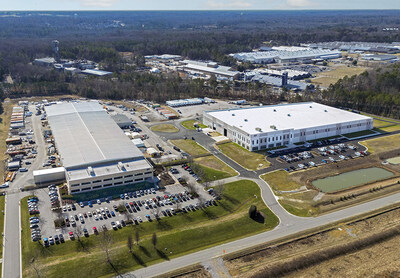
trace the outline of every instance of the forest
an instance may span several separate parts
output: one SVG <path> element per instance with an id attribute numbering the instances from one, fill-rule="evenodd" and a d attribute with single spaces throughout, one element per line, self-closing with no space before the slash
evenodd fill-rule
<path id="1" fill-rule="evenodd" d="M 175 98 L 208 96 L 230 98 L 243 98 L 268 103 L 305 100 L 311 98 L 337 106 L 345 106 L 374 113 L 398 117 L 399 85 L 393 78 L 398 77 L 398 67 L 383 68 L 375 72 L 368 72 L 356 77 L 345 78 L 325 91 L 307 92 L 304 98 L 298 95 L 293 97 L 285 91 L 279 95 L 274 94 L 268 86 L 260 84 L 225 83 L 219 84 L 213 80 L 206 82 L 199 80 L 186 80 L 173 73 L 160 75 L 149 74 L 140 70 L 144 63 L 144 55 L 169 53 L 181 55 L 189 59 L 204 60 L 212 60 L 242 70 L 251 65 L 237 66 L 234 60 L 226 55 L 235 52 L 250 51 L 264 43 L 270 45 L 297 45 L 304 43 L 327 41 L 361 41 L 384 42 L 400 41 L 400 32 L 385 32 L 382 28 L 400 25 L 398 11 L 267 11 L 161 12 L 0 12 L 0 77 L 10 73 L 14 81 L 13 85 L 3 84 L 5 95 L 15 97 L 40 95 L 73 94 L 91 98 L 130 99 L 147 99 L 159 102 Z M 103 69 L 115 72 L 112 76 L 100 79 L 91 77 L 83 78 L 32 65 L 34 58 L 52 56 L 50 42 L 54 39 L 60 40 L 60 57 L 67 59 L 87 59 L 99 62 Z M 118 52 L 132 52 L 134 57 L 133 61 L 127 62 L 122 59 Z"/>

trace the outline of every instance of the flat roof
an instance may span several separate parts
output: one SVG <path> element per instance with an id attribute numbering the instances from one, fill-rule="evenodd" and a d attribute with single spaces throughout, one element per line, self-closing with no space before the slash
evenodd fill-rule
<path id="1" fill-rule="evenodd" d="M 99 177 L 99 178 L 119 173 L 126 173 L 139 170 L 148 170 L 150 171 L 152 167 L 147 160 L 143 158 L 123 162 L 124 169 L 121 169 L 118 164 L 118 162 L 113 163 L 109 163 L 97 166 L 92 167 L 93 173 L 95 174 L 91 174 L 88 172 L 88 168 L 81 168 L 77 169 L 67 170 L 67 180 L 72 181 L 79 180 L 87 178 L 92 178 Z M 128 142 L 132 145 L 136 148 L 132 142 Z"/>
<path id="2" fill-rule="evenodd" d="M 58 167 L 54 168 L 44 169 L 38 170 L 34 170 L 33 172 L 33 176 L 37 176 L 50 174 L 59 173 L 65 172 L 65 168 L 63 167 Z"/>
<path id="3" fill-rule="evenodd" d="M 135 146 L 118 126 L 104 110 L 100 104 L 96 101 L 88 102 L 66 102 L 45 107 L 48 118 L 55 140 L 64 167 L 68 168 L 84 166 L 90 166 L 101 163 L 126 160 L 143 156 L 140 150 Z"/>
<path id="4" fill-rule="evenodd" d="M 82 70 L 81 73 L 86 74 L 99 76 L 103 76 L 112 74 L 112 72 L 105 71 L 101 70 L 93 69 L 84 69 L 86 70 Z"/>
<path id="5" fill-rule="evenodd" d="M 321 126 L 333 125 L 345 122 L 365 120 L 371 118 L 366 116 L 346 111 L 314 102 L 306 102 L 302 103 L 288 104 L 257 107 L 204 112 L 230 125 L 234 126 L 242 130 L 248 134 L 256 134 L 261 133 L 255 129 L 260 128 L 264 132 L 271 132 L 276 130 L 270 127 L 275 126 L 277 131 L 281 130 L 309 128 Z"/>

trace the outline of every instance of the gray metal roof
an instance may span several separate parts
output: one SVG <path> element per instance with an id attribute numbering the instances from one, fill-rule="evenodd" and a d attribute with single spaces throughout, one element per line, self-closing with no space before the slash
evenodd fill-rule
<path id="1" fill-rule="evenodd" d="M 70 168 L 95 165 L 110 162 L 142 157 L 143 155 L 140 150 L 136 147 L 97 102 L 74 102 L 58 104 L 46 107 L 48 118 L 62 162 L 64 167 Z"/>

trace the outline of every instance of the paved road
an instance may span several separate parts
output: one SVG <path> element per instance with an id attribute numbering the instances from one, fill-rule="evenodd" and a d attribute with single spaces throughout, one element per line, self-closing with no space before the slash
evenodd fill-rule
<path id="1" fill-rule="evenodd" d="M 234 241 L 167 261 L 131 272 L 137 277 L 151 277 L 165 273 L 170 271 L 197 263 L 209 264 L 210 259 L 223 256 L 224 252 L 227 254 L 274 240 L 338 221 L 367 212 L 371 211 L 399 202 L 400 197 L 400 193 L 385 197 L 365 203 L 313 218 L 304 218 L 295 216 L 290 214 L 284 209 L 280 205 L 270 187 L 266 182 L 259 178 L 259 175 L 274 170 L 279 165 L 258 171 L 248 171 L 232 160 L 213 148 L 214 141 L 210 138 L 201 133 L 192 132 L 189 136 L 195 136 L 196 141 L 233 168 L 241 174 L 238 177 L 230 178 L 235 180 L 246 179 L 252 180 L 258 184 L 261 190 L 262 197 L 267 206 L 277 215 L 280 220 L 279 225 L 273 230 L 249 237 Z M 182 134 L 188 134 L 182 130 L 178 133 L 169 135 L 167 139 L 182 138 Z M 350 141 L 353 144 L 358 142 Z"/>
<path id="2" fill-rule="evenodd" d="M 10 184 L 10 188 L 7 190 L 5 210 L 6 213 L 5 218 L 5 227 L 2 271 L 2 277 L 9 278 L 20 277 L 20 272 L 21 268 L 20 261 L 20 222 L 19 203 L 20 199 L 28 195 L 28 192 L 21 192 L 21 188 L 28 184 L 34 184 L 32 173 L 34 169 L 39 169 L 46 155 L 45 144 L 40 128 L 41 122 L 37 116 L 32 116 L 31 119 L 38 153 L 35 159 L 30 166 L 28 172 L 24 173 L 18 173 L 16 179 Z"/>

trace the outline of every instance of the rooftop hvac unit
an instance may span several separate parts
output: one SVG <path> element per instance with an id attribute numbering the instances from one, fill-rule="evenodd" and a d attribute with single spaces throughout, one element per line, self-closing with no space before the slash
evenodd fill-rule
<path id="1" fill-rule="evenodd" d="M 275 125 L 271 125 L 270 128 L 274 130 L 277 130 L 277 127 Z"/>
<path id="2" fill-rule="evenodd" d="M 88 168 L 88 172 L 90 176 L 95 176 L 95 174 L 93 169 L 90 165 Z"/>
<path id="3" fill-rule="evenodd" d="M 118 166 L 121 171 L 122 171 L 126 170 L 124 164 L 122 162 L 118 162 Z"/>
<path id="4" fill-rule="evenodd" d="M 248 120 L 246 119 L 243 120 L 246 122 L 248 122 Z"/>
<path id="5" fill-rule="evenodd" d="M 276 109 L 273 109 L 273 112 L 276 112 Z"/>
<path id="6" fill-rule="evenodd" d="M 312 108 L 311 104 L 309 107 L 310 108 Z"/>
<path id="7" fill-rule="evenodd" d="M 326 110 L 324 110 L 324 112 L 329 112 Z"/>
<path id="8" fill-rule="evenodd" d="M 235 114 L 232 114 L 232 116 L 235 116 Z"/>
<path id="9" fill-rule="evenodd" d="M 262 129 L 258 127 L 254 129 L 257 130 L 255 131 L 262 132 Z"/>

